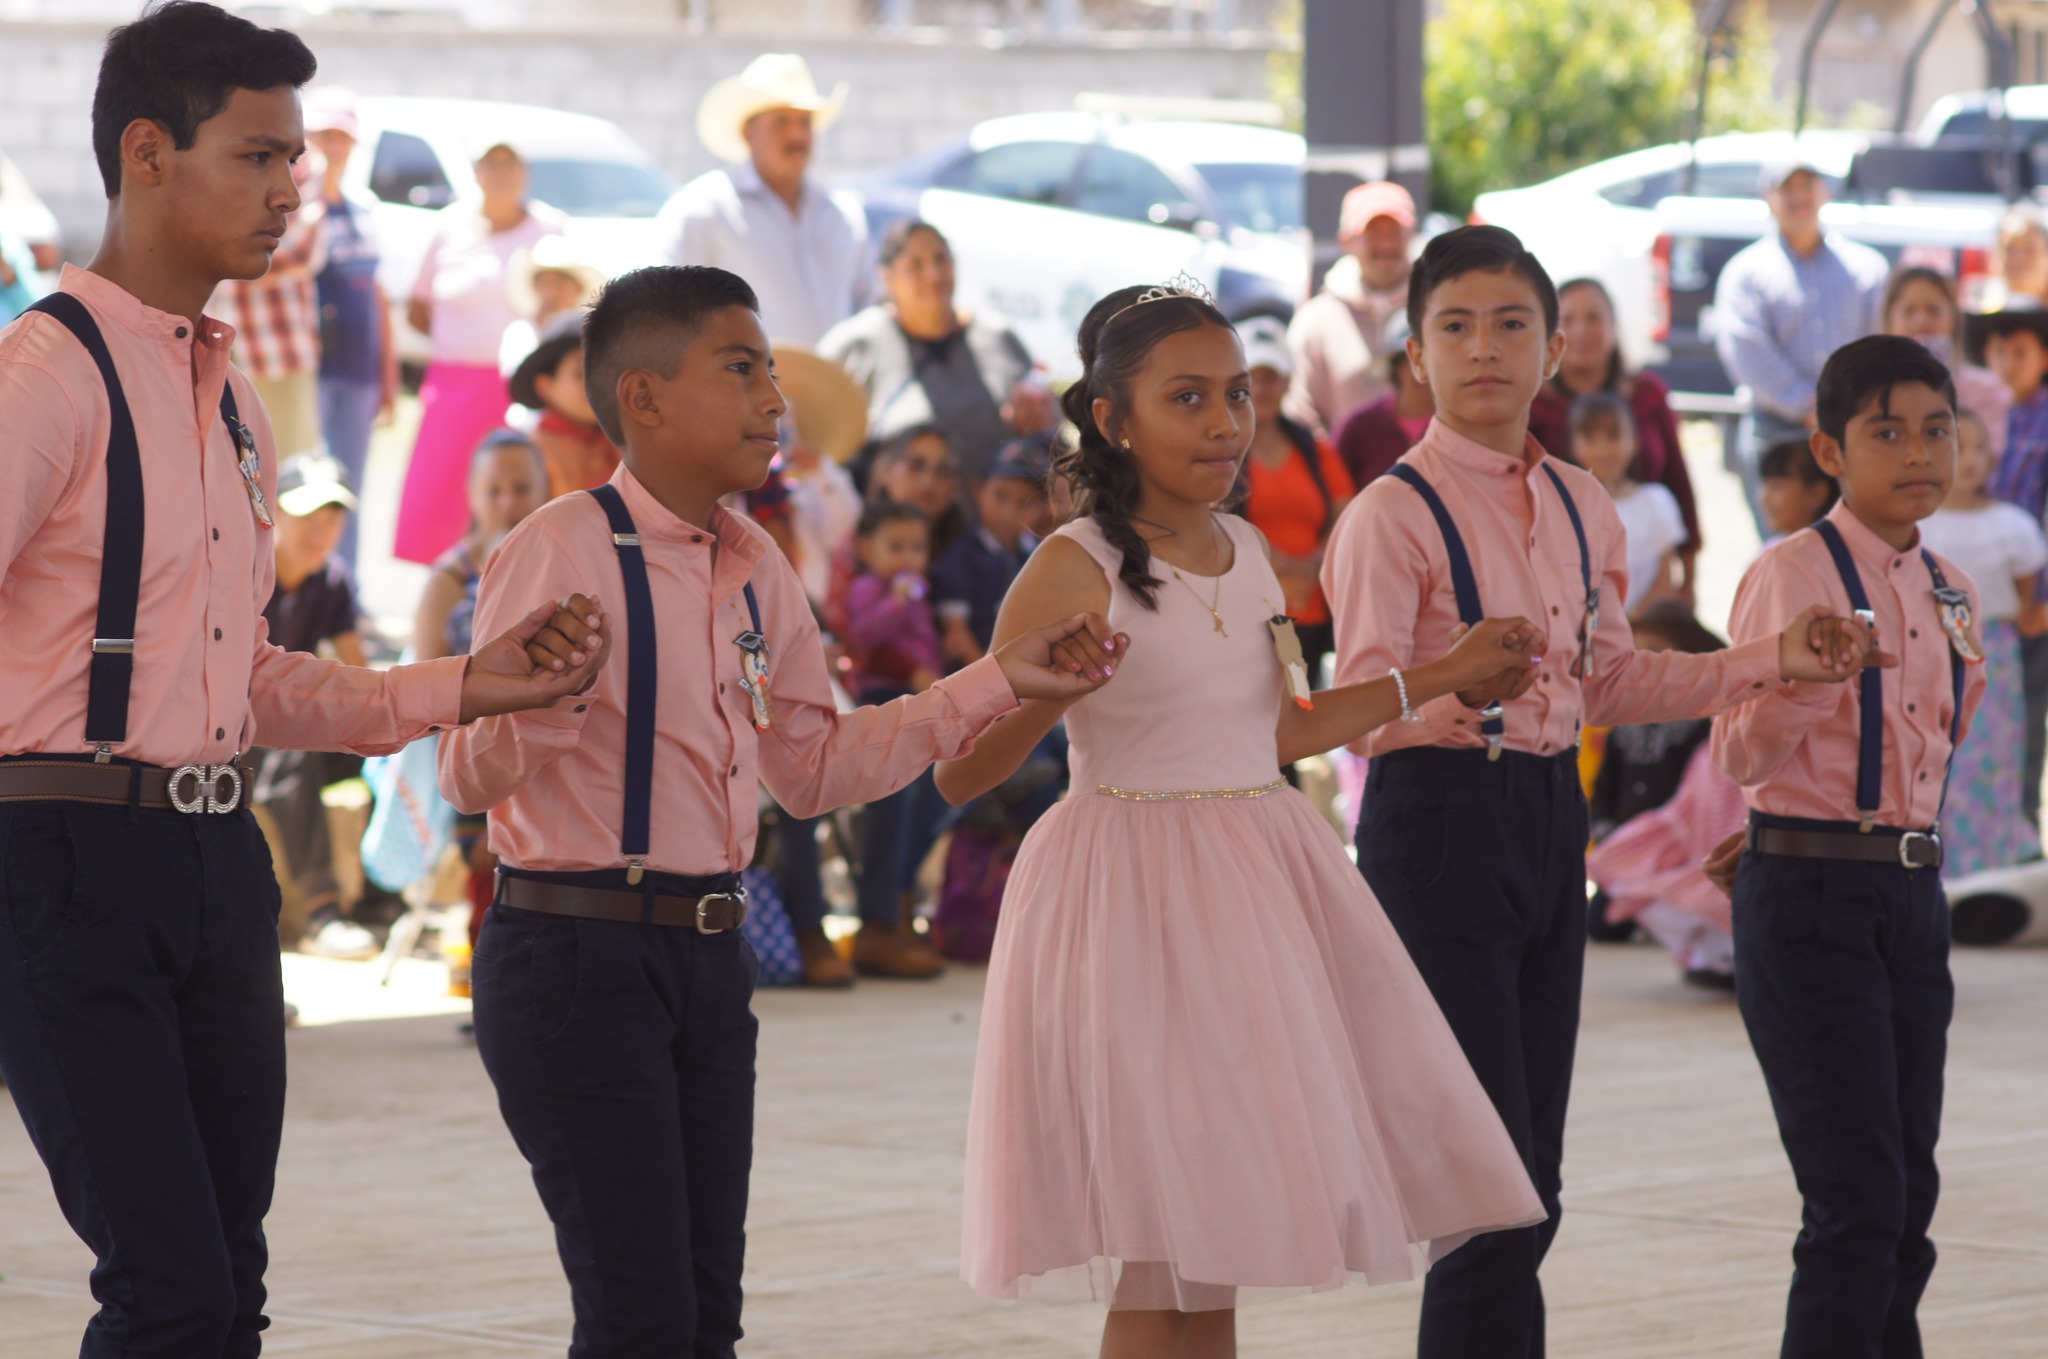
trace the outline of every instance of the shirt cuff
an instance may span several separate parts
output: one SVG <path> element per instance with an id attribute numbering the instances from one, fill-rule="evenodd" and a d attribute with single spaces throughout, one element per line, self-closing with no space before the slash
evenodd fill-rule
<path id="1" fill-rule="evenodd" d="M 1017 698 L 994 655 L 989 655 L 938 681 L 934 687 L 942 690 L 959 711 L 971 730 L 978 734 L 998 718 L 1019 707 Z"/>
<path id="2" fill-rule="evenodd" d="M 1731 690 L 1730 701 L 1740 701 L 1779 691 L 1787 686 L 1780 676 L 1779 637 L 1776 633 L 1753 639 L 1726 652 L 1726 679 Z"/>
<path id="3" fill-rule="evenodd" d="M 462 687 L 469 656 L 461 655 L 394 667 L 385 673 L 402 742 L 430 733 L 461 726 Z"/>

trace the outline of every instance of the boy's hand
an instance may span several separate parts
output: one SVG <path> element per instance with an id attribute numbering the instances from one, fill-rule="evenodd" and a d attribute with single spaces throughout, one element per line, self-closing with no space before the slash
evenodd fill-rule
<path id="1" fill-rule="evenodd" d="M 1461 624 L 1453 631 L 1454 647 L 1439 662 L 1447 686 L 1464 700 L 1465 694 L 1493 684 L 1505 685 L 1504 697 L 1520 696 L 1534 680 L 1534 667 L 1541 663 L 1547 638 L 1536 626 L 1522 617 L 1485 620 L 1468 630 Z M 1473 705 L 1483 708 L 1489 700 Z"/>
<path id="2" fill-rule="evenodd" d="M 1742 852 L 1746 844 L 1747 830 L 1734 833 L 1719 844 L 1702 863 L 1702 870 L 1707 878 L 1725 894 L 1732 896 L 1732 890 Z"/>
<path id="3" fill-rule="evenodd" d="M 1780 678 L 1786 681 L 1839 682 L 1871 666 L 1894 668 L 1899 659 L 1878 649 L 1875 631 L 1857 619 L 1837 616 L 1827 604 L 1812 606 L 1793 619 L 1779 636 Z"/>
<path id="4" fill-rule="evenodd" d="M 610 655 L 610 632 L 598 603 L 579 594 L 563 602 L 544 604 L 470 656 L 464 675 L 460 721 L 467 723 L 477 718 L 547 706 L 562 697 L 588 690 Z"/>
<path id="5" fill-rule="evenodd" d="M 1018 699 L 1069 700 L 1093 691 L 1108 680 L 1129 649 L 1129 636 L 1116 633 L 1103 616 L 1087 612 L 1055 625 L 1020 636 L 993 654 Z"/>

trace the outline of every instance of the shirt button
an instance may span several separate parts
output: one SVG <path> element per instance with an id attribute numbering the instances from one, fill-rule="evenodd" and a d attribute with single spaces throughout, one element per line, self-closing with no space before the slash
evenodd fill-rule
<path id="1" fill-rule="evenodd" d="M 217 527 L 212 530 L 212 536 L 213 540 L 218 541 L 220 535 Z"/>
<path id="2" fill-rule="evenodd" d="M 735 765 L 730 768 L 730 777 L 737 777 L 739 773 L 739 766 Z"/>
<path id="3" fill-rule="evenodd" d="M 1919 781 L 1926 781 L 1927 775 L 1924 770 L 1918 773 L 1917 777 Z"/>
<path id="4" fill-rule="evenodd" d="M 182 340 L 188 337 L 188 330 L 185 326 L 180 326 L 175 329 L 175 337 Z"/>
<path id="5" fill-rule="evenodd" d="M 1916 712 L 1916 705 L 1910 701 L 1906 706 L 1909 714 Z"/>
<path id="6" fill-rule="evenodd" d="M 223 639 L 223 633 L 221 629 L 215 627 L 213 634 L 215 640 L 219 641 Z"/>
<path id="7" fill-rule="evenodd" d="M 225 740 L 225 733 L 224 728 L 217 728 L 215 738 L 217 740 Z"/>
<path id="8" fill-rule="evenodd" d="M 588 704 L 579 704 L 572 710 L 576 713 L 584 713 L 587 709 Z"/>
<path id="9" fill-rule="evenodd" d="M 720 682 L 719 687 L 719 692 L 722 694 L 726 692 L 727 687 L 725 682 Z"/>
<path id="10" fill-rule="evenodd" d="M 1561 612 L 1557 606 L 1552 606 L 1551 609 L 1552 616 L 1557 616 Z"/>
<path id="11" fill-rule="evenodd" d="M 1909 629 L 1909 639 L 1917 639 L 1918 635 L 1919 635 L 1917 629 Z"/>
<path id="12" fill-rule="evenodd" d="M 438 725 L 431 725 L 426 729 L 430 733 L 438 733 L 442 728 Z"/>
<path id="13" fill-rule="evenodd" d="M 1763 690 L 1766 685 L 1762 682 L 1755 682 L 1753 686 L 1755 690 Z"/>
<path id="14" fill-rule="evenodd" d="M 691 539 L 692 543 L 700 543 L 704 540 L 702 535 L 693 535 Z"/>

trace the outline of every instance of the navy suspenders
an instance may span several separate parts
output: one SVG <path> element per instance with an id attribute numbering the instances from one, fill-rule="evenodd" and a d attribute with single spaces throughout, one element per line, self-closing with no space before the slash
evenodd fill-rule
<path id="1" fill-rule="evenodd" d="M 1860 676 L 1859 713 L 1859 749 L 1856 802 L 1861 831 L 1870 832 L 1881 804 L 1883 759 L 1882 739 L 1883 723 L 1882 671 L 1874 665 L 1865 667 Z M 1837 527 L 1824 518 L 1813 525 L 1830 551 L 1855 614 L 1868 626 L 1874 624 L 1874 615 L 1855 563 Z M 1942 802 L 1944 806 L 1950 772 L 1959 741 L 1965 680 L 1963 658 L 1950 643 L 1952 691 L 1951 749 L 1944 775 Z M 1945 578 L 1933 555 L 1923 547 L 1921 554 L 1937 591 L 1948 588 Z"/>
<path id="2" fill-rule="evenodd" d="M 627 882 L 638 885 L 644 876 L 651 835 L 652 768 L 655 744 L 655 714 L 659 680 L 654 607 L 641 540 L 622 495 L 615 486 L 606 483 L 588 491 L 604 510 L 619 559 L 625 591 L 628 632 L 627 714 L 621 852 L 628 866 Z M 755 635 L 762 633 L 760 610 L 751 581 L 743 589 Z"/>
<path id="3" fill-rule="evenodd" d="M 1461 535 L 1440 495 L 1414 467 L 1401 461 L 1389 470 L 1421 496 L 1435 519 L 1444 542 L 1455 597 L 1461 621 L 1470 628 L 1485 619 L 1473 568 Z M 1592 630 L 1597 627 L 1598 593 L 1593 584 L 1589 546 L 1579 511 L 1557 472 L 1546 464 L 1544 469 L 1565 506 L 1577 540 L 1586 605 L 1587 632 L 1581 638 L 1584 673 L 1591 674 Z M 1489 760 L 1498 760 L 1504 739 L 1504 711 L 1498 701 L 1480 710 L 1482 735 L 1486 738 Z"/>

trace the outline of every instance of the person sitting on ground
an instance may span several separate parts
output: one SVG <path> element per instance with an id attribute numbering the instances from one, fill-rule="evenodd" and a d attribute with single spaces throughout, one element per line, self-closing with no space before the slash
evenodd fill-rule
<path id="1" fill-rule="evenodd" d="M 551 332 L 518 364 L 509 381 L 510 398 L 517 404 L 540 414 L 531 439 L 545 461 L 547 499 L 602 485 L 619 464 L 619 453 L 601 431 L 584 388 L 580 313 L 557 320 Z"/>
<path id="2" fill-rule="evenodd" d="M 1002 600 L 1040 539 L 1031 530 L 1044 500 L 1051 455 L 1044 439 L 1019 439 L 1005 445 L 975 488 L 976 525 L 938 556 L 930 572 L 947 672 L 964 667 L 987 653 Z"/>

